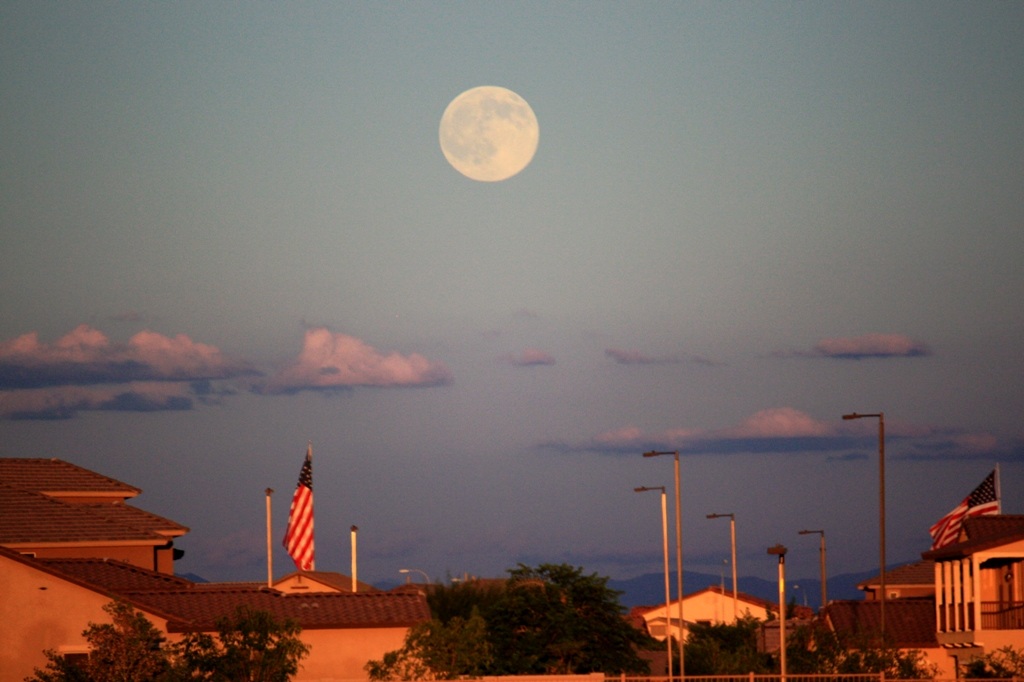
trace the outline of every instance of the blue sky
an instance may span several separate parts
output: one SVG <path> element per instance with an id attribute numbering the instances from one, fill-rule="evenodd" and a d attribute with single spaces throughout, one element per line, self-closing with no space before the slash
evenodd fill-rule
<path id="1" fill-rule="evenodd" d="M 740 574 L 772 576 L 768 545 L 787 544 L 792 575 L 817 576 L 817 539 L 796 535 L 806 527 L 826 529 L 831 572 L 877 567 L 877 420 L 841 421 L 847 411 L 886 413 L 889 560 L 911 561 L 928 548 L 927 528 L 1000 464 L 1004 512 L 1022 513 L 1024 280 L 1021 265 L 1024 87 L 1023 7 L 1016 3 L 42 3 L 6 2 L 0 19 L 0 456 L 63 458 L 141 487 L 139 505 L 190 526 L 178 570 L 221 580 L 265 577 L 264 489 L 273 488 L 276 572 L 292 567 L 279 544 L 307 440 L 313 442 L 318 569 L 350 571 L 349 526 L 359 526 L 359 577 L 370 582 L 401 579 L 397 569 L 494 576 L 517 563 L 566 562 L 619 578 L 661 570 L 659 502 L 633 487 L 673 484 L 670 458 L 642 459 L 648 449 L 682 451 L 684 557 L 687 569 L 717 573 L 729 553 L 727 524 L 705 514 L 736 513 Z M 439 117 L 455 95 L 480 84 L 507 87 L 529 101 L 541 125 L 538 152 L 526 170 L 501 183 L 470 181 L 448 166 L 438 146 Z"/>

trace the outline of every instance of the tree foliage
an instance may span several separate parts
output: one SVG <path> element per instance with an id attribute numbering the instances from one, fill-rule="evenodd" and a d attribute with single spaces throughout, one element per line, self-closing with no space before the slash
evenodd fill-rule
<path id="1" fill-rule="evenodd" d="M 933 678 L 936 673 L 935 665 L 929 663 L 922 651 L 900 649 L 890 644 L 881 642 L 876 635 L 864 633 L 845 636 L 841 641 L 832 630 L 817 622 L 796 628 L 792 636 L 787 639 L 787 672 L 814 674 L 880 674 L 893 679 L 918 679 Z"/>
<path id="2" fill-rule="evenodd" d="M 564 565 L 544 564 L 534 568 L 523 565 L 509 571 L 510 577 L 502 588 L 488 587 L 479 590 L 471 583 L 435 590 L 430 599 L 434 621 L 411 631 L 402 649 L 385 655 L 384 660 L 368 662 L 366 668 L 374 680 L 410 679 L 417 676 L 438 679 L 486 675 L 567 674 L 602 672 L 610 674 L 647 672 L 647 664 L 637 654 L 637 648 L 647 648 L 652 640 L 624 620 L 616 591 L 607 587 L 608 578 L 583 574 L 582 569 Z"/>
<path id="3" fill-rule="evenodd" d="M 298 636 L 302 629 L 293 621 L 278 622 L 267 612 L 239 607 L 233 617 L 224 617 L 217 621 L 217 639 L 205 633 L 189 633 L 178 646 L 178 668 L 189 672 L 187 679 L 208 682 L 285 682 L 298 672 L 301 659 L 308 655 L 309 649 Z"/>
<path id="4" fill-rule="evenodd" d="M 286 682 L 297 672 L 300 660 L 308 654 L 309 648 L 298 637 L 300 627 L 289 620 L 279 624 L 269 613 L 241 608 L 233 618 L 222 618 L 217 625 L 217 637 L 202 633 L 189 633 L 178 643 L 168 643 L 163 634 L 140 612 L 122 602 L 113 602 L 104 606 L 112 622 L 103 624 L 89 623 L 83 634 L 90 647 L 88 658 L 81 662 L 69 661 L 51 649 L 44 652 L 48 661 L 44 669 L 35 669 L 28 682 Z"/>
<path id="5" fill-rule="evenodd" d="M 151 682 L 164 679 L 170 667 L 170 658 L 163 634 L 142 614 L 123 602 L 111 602 L 102 608 L 110 615 L 112 623 L 89 623 L 83 634 L 90 646 L 88 659 L 80 663 L 69 661 L 53 650 L 44 651 L 48 662 L 44 669 L 35 669 L 34 676 L 27 679 L 34 682 Z"/>
<path id="6" fill-rule="evenodd" d="M 962 677 L 984 679 L 1001 678 L 1005 679 L 1024 677 L 1024 649 L 1018 649 L 1008 645 L 990 652 L 981 657 L 968 662 L 962 666 Z"/>
<path id="7" fill-rule="evenodd" d="M 689 635 L 684 647 L 685 671 L 688 675 L 738 675 L 752 673 L 768 673 L 772 671 L 772 661 L 770 656 L 758 650 L 758 638 L 762 622 L 754 617 L 748 615 L 733 624 L 715 624 L 709 625 L 695 624 L 689 627 Z"/>

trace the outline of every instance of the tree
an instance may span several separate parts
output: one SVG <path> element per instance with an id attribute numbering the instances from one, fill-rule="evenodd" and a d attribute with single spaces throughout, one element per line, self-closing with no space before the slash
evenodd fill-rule
<path id="1" fill-rule="evenodd" d="M 308 654 L 309 648 L 297 636 L 301 629 L 291 621 L 277 623 L 270 613 L 240 608 L 234 618 L 221 618 L 217 624 L 217 638 L 205 633 L 189 633 L 177 644 L 168 643 L 165 637 L 143 614 L 125 603 L 114 601 L 102 607 L 112 618 L 112 623 L 101 624 L 89 623 L 83 634 L 90 647 L 89 657 L 81 663 L 69 661 L 52 650 L 44 652 L 49 662 L 44 669 L 35 669 L 29 682 L 285 682 L 298 671 L 299 661 Z"/>
<path id="2" fill-rule="evenodd" d="M 369 662 L 366 668 L 373 680 L 408 679 L 451 679 L 463 676 L 589 673 L 647 673 L 647 663 L 638 656 L 637 648 L 647 648 L 655 642 L 624 620 L 616 591 L 607 587 L 607 578 L 584 574 L 580 568 L 547 564 L 532 568 L 522 565 L 510 571 L 510 578 L 503 588 L 468 584 L 436 590 L 429 599 L 434 620 L 411 630 L 402 649 L 387 653 L 382 660 Z"/>
<path id="3" fill-rule="evenodd" d="M 647 647 L 650 638 L 625 621 L 618 601 L 619 593 L 607 586 L 608 578 L 583 574 L 582 569 L 564 564 L 542 564 L 535 569 L 521 564 L 511 571 L 509 583 L 504 596 L 488 622 L 495 659 L 499 664 L 495 674 L 571 674 L 597 672 L 611 674 L 647 672 L 647 663 L 638 656 L 637 647 Z"/>
<path id="4" fill-rule="evenodd" d="M 905 650 L 879 641 L 877 635 L 869 633 L 855 633 L 844 636 L 842 640 L 830 629 L 819 623 L 797 627 L 792 637 L 787 640 L 787 672 L 812 674 L 880 674 L 893 679 L 917 679 L 934 678 L 937 668 L 928 662 L 921 650 Z"/>
<path id="5" fill-rule="evenodd" d="M 962 666 L 962 676 L 966 678 L 1004 678 L 1002 679 L 1024 677 L 1024 649 L 1016 649 L 1011 646 L 1007 645 L 986 654 L 967 663 Z"/>
<path id="6" fill-rule="evenodd" d="M 690 627 L 684 653 L 687 674 L 700 675 L 734 675 L 771 672 L 772 664 L 770 656 L 758 651 L 758 636 L 762 623 L 752 616 L 748 615 L 733 624 L 719 624 L 709 625 L 695 624 Z"/>
<path id="7" fill-rule="evenodd" d="M 234 616 L 221 618 L 217 623 L 217 639 L 205 633 L 189 633 L 177 647 L 178 659 L 176 669 L 188 679 L 209 682 L 285 682 L 298 672 L 301 659 L 308 655 L 310 649 L 298 636 L 302 628 L 292 620 L 278 622 L 267 612 L 238 607 Z"/>
<path id="8" fill-rule="evenodd" d="M 365 667 L 371 680 L 449 680 L 464 677 L 481 677 L 487 673 L 492 661 L 485 623 L 478 610 L 474 609 L 467 620 L 459 616 L 451 616 L 447 623 L 435 618 L 410 629 L 402 649 L 386 653 L 382 660 L 369 662 Z"/>
<path id="9" fill-rule="evenodd" d="M 27 680 L 34 682 L 153 682 L 163 679 L 170 667 L 170 659 L 163 634 L 141 613 L 123 602 L 116 601 L 106 604 L 102 609 L 111 616 L 112 622 L 103 624 L 89 623 L 83 634 L 90 646 L 91 651 L 87 660 L 81 663 L 69 662 L 51 649 L 44 652 L 49 662 L 45 669 L 35 669 L 33 677 Z"/>

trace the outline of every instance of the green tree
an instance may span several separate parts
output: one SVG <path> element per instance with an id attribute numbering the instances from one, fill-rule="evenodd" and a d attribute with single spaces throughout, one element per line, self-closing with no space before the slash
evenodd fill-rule
<path id="1" fill-rule="evenodd" d="M 921 650 L 904 650 L 880 641 L 875 634 L 861 633 L 844 636 L 841 640 L 834 632 L 818 622 L 810 625 L 797 627 L 792 636 L 787 638 L 787 672 L 811 674 L 882 674 L 886 677 L 896 679 L 916 679 L 933 678 L 937 672 L 935 666 L 929 663 Z"/>
<path id="2" fill-rule="evenodd" d="M 371 680 L 449 680 L 464 677 L 479 677 L 486 674 L 492 661 L 485 623 L 478 610 L 474 609 L 468 619 L 458 616 L 451 616 L 447 623 L 435 618 L 411 628 L 407 635 L 402 649 L 386 653 L 382 660 L 369 662 L 365 667 Z"/>
<path id="3" fill-rule="evenodd" d="M 217 620 L 217 638 L 204 633 L 191 633 L 185 636 L 177 647 L 176 673 L 186 679 L 207 682 L 285 682 L 298 672 L 301 660 L 309 654 L 309 647 L 298 638 L 302 628 L 292 620 L 277 621 L 268 612 L 239 607 L 233 617 L 225 617 Z"/>
<path id="4" fill-rule="evenodd" d="M 647 673 L 647 663 L 638 656 L 637 648 L 647 648 L 657 644 L 625 621 L 618 600 L 619 593 L 607 587 L 607 578 L 583 574 L 582 569 L 564 565 L 542 565 L 534 569 L 523 565 L 510 571 L 510 578 L 501 588 L 489 583 L 469 583 L 435 590 L 429 598 L 434 620 L 411 630 L 403 647 L 365 665 L 373 680 L 410 679 L 449 679 L 465 676 L 604 672 L 609 673 Z"/>
<path id="5" fill-rule="evenodd" d="M 153 682 L 163 679 L 170 668 L 170 659 L 163 634 L 140 612 L 119 600 L 103 606 L 104 611 L 110 615 L 112 622 L 103 624 L 89 623 L 83 634 L 91 649 L 88 659 L 80 664 L 67 661 L 51 649 L 44 652 L 49 662 L 45 669 L 35 669 L 33 677 L 27 679 L 32 682 Z"/>
<path id="6" fill-rule="evenodd" d="M 36 669 L 27 682 L 284 682 L 298 671 L 299 661 L 308 654 L 309 648 L 297 637 L 301 629 L 294 622 L 277 623 L 269 613 L 240 608 L 234 618 L 222 618 L 217 625 L 217 638 L 204 633 L 189 633 L 178 644 L 170 644 L 159 630 L 140 612 L 122 602 L 115 601 L 103 606 L 113 622 L 104 624 L 89 623 L 83 634 L 90 647 L 89 657 L 81 663 L 69 661 L 52 650 L 44 652 L 49 662 L 44 669 Z"/>
<path id="7" fill-rule="evenodd" d="M 647 672 L 647 663 L 638 656 L 637 648 L 650 646 L 649 638 L 624 620 L 618 598 L 620 593 L 607 586 L 608 578 L 583 574 L 582 569 L 564 564 L 542 564 L 535 569 L 521 564 L 510 572 L 510 579 L 503 598 L 496 607 L 488 623 L 496 662 L 495 674 L 569 674 L 599 672 L 610 674 Z"/>
<path id="8" fill-rule="evenodd" d="M 1017 649 L 1008 645 L 992 651 L 961 666 L 962 676 L 966 678 L 979 679 L 1003 678 L 1003 679 L 1024 677 L 1024 649 Z"/>
<path id="9" fill-rule="evenodd" d="M 733 624 L 691 625 L 684 649 L 686 673 L 696 675 L 735 675 L 751 673 L 767 673 L 772 671 L 771 657 L 758 651 L 758 637 L 762 622 L 748 615 Z"/>

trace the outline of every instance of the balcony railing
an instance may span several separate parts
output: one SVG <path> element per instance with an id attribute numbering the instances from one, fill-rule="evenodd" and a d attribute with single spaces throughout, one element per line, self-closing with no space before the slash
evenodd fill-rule
<path id="1" fill-rule="evenodd" d="M 981 606 L 981 630 L 1024 630 L 1024 601 L 1007 602 L 1003 601 L 982 601 Z M 973 604 L 948 604 L 939 606 L 938 615 L 938 631 L 942 632 L 959 631 L 975 631 Z"/>
<path id="2" fill-rule="evenodd" d="M 1003 601 L 999 602 L 981 602 L 981 615 L 982 629 L 995 630 L 1014 630 L 1019 629 L 1024 630 L 1024 601 L 1008 602 Z"/>

